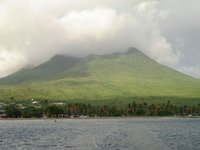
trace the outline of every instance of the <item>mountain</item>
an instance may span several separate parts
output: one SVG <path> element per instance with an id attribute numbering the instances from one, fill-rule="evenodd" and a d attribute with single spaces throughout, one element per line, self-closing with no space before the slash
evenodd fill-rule
<path id="1" fill-rule="evenodd" d="M 157 102 L 170 100 L 171 101 L 178 104 L 183 103 L 200 103 L 200 80 L 176 71 L 168 67 L 159 64 L 135 48 L 131 48 L 126 53 L 116 53 L 104 55 L 90 55 L 81 59 L 72 57 L 60 56 L 56 56 L 47 62 L 34 68 L 26 70 L 22 70 L 7 77 L 0 79 L 0 100 L 9 100 L 11 96 L 18 100 L 30 100 L 31 98 L 40 99 L 73 101 L 74 102 L 89 102 L 97 104 L 98 103 L 104 104 L 105 103 L 113 103 L 124 104 L 129 101 L 147 101 L 151 102 L 153 101 Z"/>
<path id="2" fill-rule="evenodd" d="M 53 78 L 57 76 L 57 74 L 61 73 L 67 70 L 73 66 L 76 63 L 80 61 L 80 58 L 71 57 L 59 55 L 57 55 L 53 57 L 48 61 L 36 67 L 27 69 L 25 68 L 21 70 L 6 77 L 0 79 L 0 84 L 18 84 L 26 82 L 41 81 L 48 80 Z"/>

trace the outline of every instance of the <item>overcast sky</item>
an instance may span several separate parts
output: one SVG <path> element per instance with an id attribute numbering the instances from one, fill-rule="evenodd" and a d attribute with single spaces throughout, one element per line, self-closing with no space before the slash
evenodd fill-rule
<path id="1" fill-rule="evenodd" d="M 63 54 L 77 56 L 84 56 L 88 54 L 102 54 L 114 52 L 122 52 L 131 47 L 136 47 L 150 57 L 158 62 L 193 76 L 200 78 L 200 0 L 0 0 L 0 77 L 7 75 L 20 69 L 28 65 L 37 65 L 47 60 L 56 54 Z"/>

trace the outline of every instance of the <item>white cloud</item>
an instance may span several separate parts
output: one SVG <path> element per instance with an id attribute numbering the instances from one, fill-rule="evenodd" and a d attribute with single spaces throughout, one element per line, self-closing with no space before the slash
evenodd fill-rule
<path id="1" fill-rule="evenodd" d="M 97 8 L 80 11 L 72 11 L 61 19 L 60 21 L 64 28 L 65 28 L 66 32 L 70 39 L 75 40 L 83 40 L 88 37 L 91 38 L 93 38 L 97 40 L 101 40 L 107 37 L 105 33 L 109 33 L 112 29 L 112 25 L 113 25 L 117 15 L 115 11 L 112 9 L 100 7 L 95 7 Z"/>
<path id="2" fill-rule="evenodd" d="M 146 54 L 147 54 L 156 60 L 161 63 L 169 66 L 173 66 L 177 64 L 179 60 L 180 55 L 178 51 L 176 52 L 173 51 L 170 42 L 168 42 L 166 38 L 162 33 L 157 20 L 165 18 L 167 15 L 167 10 L 161 10 L 157 9 L 158 1 L 144 1 L 135 6 L 135 9 L 138 16 L 137 17 L 139 24 L 140 25 L 136 28 L 141 30 L 137 33 L 141 35 L 141 39 L 139 39 L 142 43 L 139 44 L 143 45 L 139 47 L 144 50 L 145 50 Z"/>
<path id="3" fill-rule="evenodd" d="M 136 10 L 141 13 L 147 13 L 153 15 L 157 12 L 157 10 L 155 6 L 158 4 L 158 1 L 143 1 L 141 2 L 135 6 Z"/>
<path id="4" fill-rule="evenodd" d="M 84 0 L 88 3 L 84 3 L 80 0 L 68 1 L 63 0 L 59 1 L 53 0 L 36 1 L 26 0 L 21 0 L 17 1 L 11 0 L 0 3 L 0 47 L 3 47 L 0 50 L 0 76 L 3 76 L 19 69 L 29 64 L 40 64 L 56 54 L 78 55 L 77 56 L 93 53 L 101 54 L 119 51 L 126 51 L 128 48 L 133 46 L 141 50 L 146 54 L 161 63 L 175 68 L 179 65 L 185 51 L 183 51 L 185 44 L 181 37 L 178 37 L 180 42 L 176 43 L 177 36 L 173 42 L 173 38 L 166 36 L 168 32 L 163 32 L 163 21 L 172 17 L 170 7 L 163 7 L 161 2 L 157 0 L 146 1 L 148 0 L 128 1 L 127 3 L 122 0 L 112 0 L 108 1 L 100 0 Z"/>
<path id="5" fill-rule="evenodd" d="M 187 74 L 198 78 L 200 74 L 200 64 L 196 64 L 193 66 L 184 66 L 179 68 L 179 70 L 186 73 Z"/>
<path id="6" fill-rule="evenodd" d="M 1 50 L 0 53 L 0 75 L 4 76 L 9 74 L 18 70 L 20 65 L 22 64 L 20 63 L 26 63 L 26 58 L 25 58 L 16 51 L 9 52 L 5 50 Z"/>

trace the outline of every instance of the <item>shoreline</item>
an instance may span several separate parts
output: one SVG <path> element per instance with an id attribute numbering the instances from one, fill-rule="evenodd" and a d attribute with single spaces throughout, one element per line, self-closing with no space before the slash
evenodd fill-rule
<path id="1" fill-rule="evenodd" d="M 56 121 L 54 120 L 90 120 L 107 119 L 105 120 L 110 119 L 199 119 L 200 117 L 200 116 L 130 116 L 128 117 L 93 117 L 77 118 L 0 118 L 0 121 L 4 121 L 5 120 L 10 121 L 14 120 L 12 121 L 20 120 L 18 121 L 22 120 L 20 121 L 27 120 L 52 120 Z"/>

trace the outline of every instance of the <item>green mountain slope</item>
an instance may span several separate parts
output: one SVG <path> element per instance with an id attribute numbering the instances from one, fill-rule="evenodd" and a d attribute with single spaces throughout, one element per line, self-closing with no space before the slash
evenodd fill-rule
<path id="1" fill-rule="evenodd" d="M 28 100 L 32 98 L 40 99 L 59 100 L 64 100 L 78 102 L 87 102 L 89 101 L 95 103 L 116 103 L 123 104 L 129 101 L 135 100 L 161 101 L 169 100 L 178 103 L 200 103 L 200 80 L 191 77 L 159 64 L 134 48 L 125 53 L 118 53 L 100 56 L 96 55 L 91 55 L 75 63 L 66 70 L 55 73 L 53 77 L 38 81 L 30 82 L 24 82 L 24 84 L 0 86 L 0 100 L 8 100 L 11 96 L 18 100 Z M 51 64 L 50 60 L 49 64 Z"/>
<path id="2" fill-rule="evenodd" d="M 0 80 L 0 85 L 7 84 L 20 84 L 25 82 L 42 81 L 51 79 L 56 77 L 57 75 L 58 74 L 67 70 L 71 67 L 76 63 L 80 61 L 80 58 L 70 57 L 66 56 L 56 55 L 48 61 L 34 68 L 24 69 L 21 70 L 15 73 L 1 79 Z"/>

